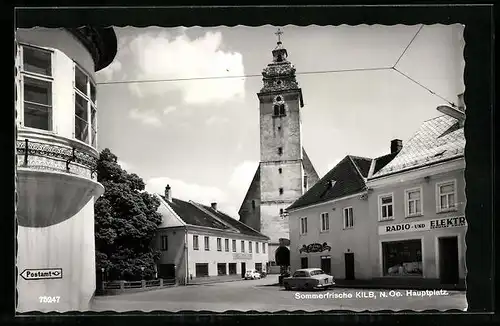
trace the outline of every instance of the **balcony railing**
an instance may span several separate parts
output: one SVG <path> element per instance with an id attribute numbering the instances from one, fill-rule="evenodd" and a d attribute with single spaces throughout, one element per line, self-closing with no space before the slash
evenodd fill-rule
<path id="1" fill-rule="evenodd" d="M 91 153 L 75 147 L 69 146 L 63 146 L 49 143 L 33 141 L 26 138 L 21 140 L 16 140 L 16 151 L 19 156 L 18 159 L 18 167 L 35 167 L 56 170 L 63 170 L 64 172 L 76 174 L 85 174 L 78 170 L 82 167 L 90 171 L 90 177 L 94 178 L 96 171 L 98 158 Z M 43 158 L 51 160 L 50 164 L 33 164 L 29 161 L 31 157 Z"/>

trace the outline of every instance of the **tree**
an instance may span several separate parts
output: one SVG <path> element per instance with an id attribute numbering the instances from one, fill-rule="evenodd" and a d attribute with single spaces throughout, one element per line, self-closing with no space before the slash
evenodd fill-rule
<path id="1" fill-rule="evenodd" d="M 117 158 L 107 147 L 100 154 L 97 164 L 97 179 L 105 188 L 105 193 L 95 202 L 95 228 L 96 266 L 98 274 L 104 267 L 110 279 L 139 280 L 143 277 L 149 280 L 155 273 L 155 262 L 160 258 L 160 252 L 152 248 L 152 242 L 155 238 L 155 234 L 161 222 L 161 215 L 156 211 L 160 204 L 157 198 L 144 191 L 145 187 L 144 181 L 136 174 L 130 174 L 123 170 L 117 162 Z"/>

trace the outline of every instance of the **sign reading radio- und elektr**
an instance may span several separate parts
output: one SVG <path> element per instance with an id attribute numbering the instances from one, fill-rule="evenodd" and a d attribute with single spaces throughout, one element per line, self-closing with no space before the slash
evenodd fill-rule
<path id="1" fill-rule="evenodd" d="M 53 279 L 62 279 L 62 268 L 48 268 L 46 269 L 25 269 L 20 275 L 23 279 L 28 280 L 32 280 Z"/>
<path id="2" fill-rule="evenodd" d="M 460 227 L 467 226 L 466 220 L 464 216 L 458 217 L 442 218 L 436 219 L 419 221 L 413 222 L 393 224 L 379 226 L 379 234 L 382 235 L 389 234 L 410 232 L 427 231 L 438 229 Z"/>

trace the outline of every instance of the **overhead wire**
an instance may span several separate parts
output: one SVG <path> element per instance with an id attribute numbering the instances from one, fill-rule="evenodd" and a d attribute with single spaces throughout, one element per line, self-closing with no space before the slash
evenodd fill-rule
<path id="1" fill-rule="evenodd" d="M 350 72 L 373 71 L 393 70 L 402 76 L 428 91 L 433 95 L 438 97 L 449 104 L 453 107 L 456 107 L 456 105 L 442 96 L 433 91 L 429 88 L 409 76 L 398 69 L 397 66 L 423 28 L 424 24 L 421 24 L 419 28 L 405 48 L 392 67 L 359 68 L 347 69 L 325 70 L 298 72 L 294 73 L 297 75 L 307 75 L 320 74 L 337 73 Z M 194 77 L 184 78 L 156 79 L 150 79 L 118 81 L 98 82 L 95 84 L 102 85 L 133 84 L 171 82 L 204 80 L 233 79 L 262 77 L 262 74 L 247 74 L 243 75 L 219 76 Z"/>

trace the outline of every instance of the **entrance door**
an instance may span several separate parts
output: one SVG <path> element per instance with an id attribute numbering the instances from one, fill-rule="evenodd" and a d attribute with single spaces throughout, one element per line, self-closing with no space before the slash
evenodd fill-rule
<path id="1" fill-rule="evenodd" d="M 321 268 L 326 274 L 331 275 L 331 258 L 329 257 L 321 257 Z"/>
<path id="2" fill-rule="evenodd" d="M 195 266 L 196 277 L 208 277 L 209 275 L 209 268 L 207 263 L 196 263 Z"/>
<path id="3" fill-rule="evenodd" d="M 354 280 L 355 278 L 354 259 L 354 253 L 345 253 L 345 279 L 348 280 Z"/>
<path id="4" fill-rule="evenodd" d="M 458 284 L 459 280 L 458 248 L 458 239 L 455 235 L 455 237 L 449 237 L 439 238 L 439 267 L 440 273 L 439 277 L 442 284 Z"/>
<path id="5" fill-rule="evenodd" d="M 247 263 L 243 262 L 241 264 L 241 273 L 243 279 L 245 277 L 246 269 L 246 264 Z"/>

